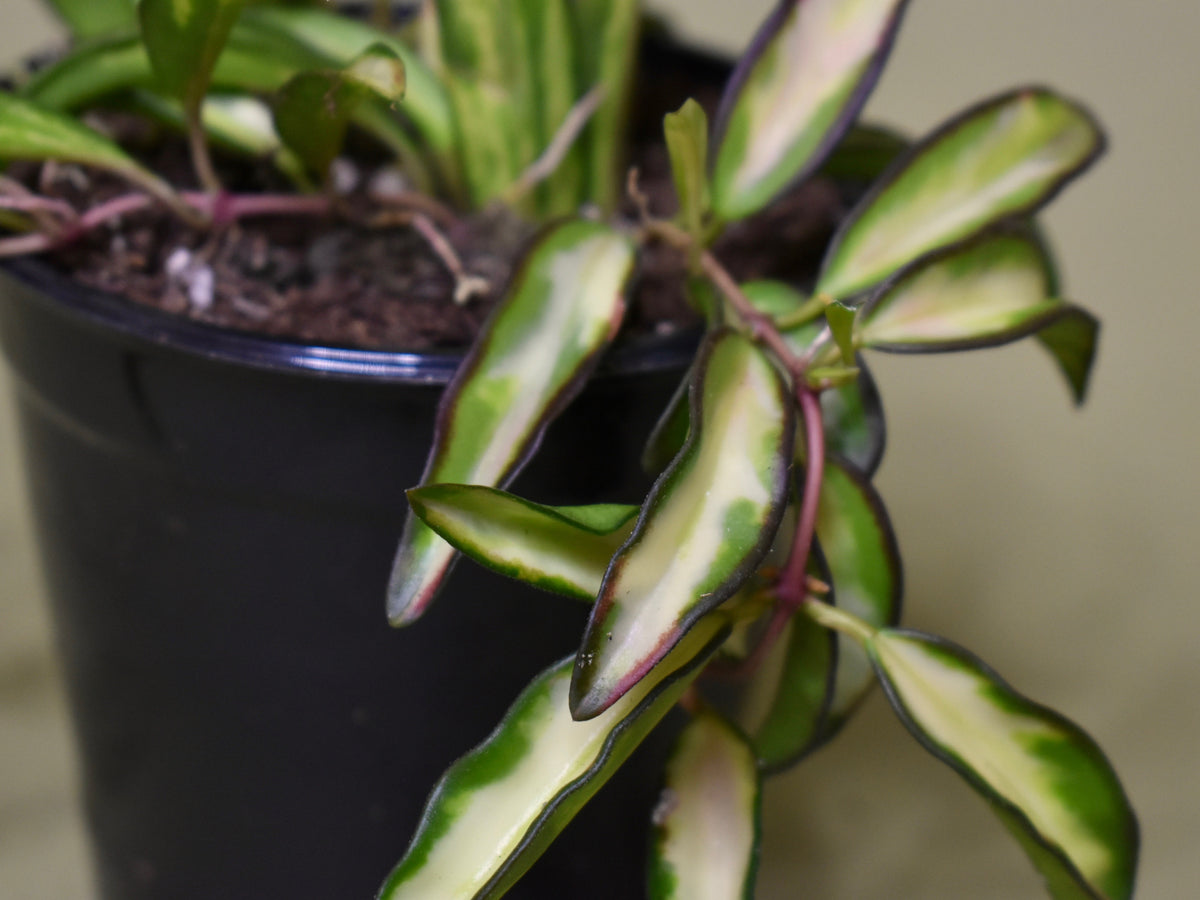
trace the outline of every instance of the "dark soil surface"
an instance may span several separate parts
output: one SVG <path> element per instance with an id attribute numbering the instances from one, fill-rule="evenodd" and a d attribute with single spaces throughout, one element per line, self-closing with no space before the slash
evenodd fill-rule
<path id="1" fill-rule="evenodd" d="M 460 257 L 467 272 L 484 280 L 489 288 L 462 304 L 454 302 L 455 279 L 424 237 L 388 203 L 379 202 L 382 176 L 367 163 L 351 173 L 338 216 L 320 218 L 300 216 L 246 219 L 218 233 L 197 233 L 167 213 L 150 210 L 133 214 L 55 254 L 54 261 L 84 283 L 163 310 L 221 326 L 330 345 L 411 350 L 453 347 L 467 344 L 503 291 L 516 259 L 537 228 L 499 209 L 441 220 L 438 227 Z M 739 280 L 768 277 L 785 279 L 802 285 L 811 282 L 819 259 L 844 208 L 834 184 L 817 178 L 789 194 L 764 213 L 730 228 L 714 250 Z M 675 207 L 665 154 L 660 145 L 662 111 L 676 108 L 690 93 L 711 109 L 717 102 L 720 67 L 693 56 L 678 61 L 668 52 L 649 57 L 645 81 L 661 94 L 634 120 L 633 133 L 641 184 L 656 215 L 669 216 Z M 627 332 L 669 331 L 697 321 L 683 294 L 684 261 L 676 250 L 651 246 L 643 252 L 632 290 Z M 29 169 L 27 176 L 82 209 L 128 189 L 122 185 L 66 167 L 54 177 Z M 219 159 L 227 185 L 239 192 L 286 189 L 272 171 Z M 188 185 L 191 170 L 179 140 L 150 152 L 147 161 L 176 184 Z M 111 116 L 104 124 L 136 144 L 147 139 L 130 123 Z M 697 68 L 708 87 L 698 91 L 684 73 Z"/>

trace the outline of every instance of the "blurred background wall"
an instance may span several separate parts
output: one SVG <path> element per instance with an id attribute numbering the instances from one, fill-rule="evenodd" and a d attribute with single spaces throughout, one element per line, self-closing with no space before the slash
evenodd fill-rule
<path id="1" fill-rule="evenodd" d="M 907 625 L 945 635 L 975 650 L 1019 689 L 1068 714 L 1098 738 L 1119 771 L 1142 819 L 1143 851 L 1140 897 L 1190 897 L 1200 879 L 1200 787 L 1198 751 L 1196 560 L 1200 419 L 1188 399 L 1200 396 L 1195 364 L 1200 322 L 1195 282 L 1200 184 L 1193 162 L 1200 133 L 1199 5 L 1179 3 L 914 0 L 890 65 L 866 115 L 917 135 L 972 101 L 1020 83 L 1044 82 L 1089 103 L 1111 133 L 1111 151 L 1094 172 L 1068 189 L 1045 217 L 1065 271 L 1067 294 L 1099 314 L 1105 326 L 1089 404 L 1076 412 L 1047 358 L 1027 344 L 964 355 L 873 359 L 889 417 L 889 449 L 878 482 L 897 529 L 907 567 Z M 878 696 L 835 744 L 769 786 L 759 898 L 1010 898 L 1040 895 L 1038 878 L 998 822 L 972 793 L 913 744 Z M 28 534 L 7 396 L 0 392 L 0 897 L 88 899 L 86 852 L 75 801 L 70 741 Z M 661 0 L 650 5 L 675 18 L 684 35 L 730 52 L 746 40 L 769 0 Z M 7 64 L 57 38 L 54 22 L 31 0 L 1 0 L 0 62 Z"/>

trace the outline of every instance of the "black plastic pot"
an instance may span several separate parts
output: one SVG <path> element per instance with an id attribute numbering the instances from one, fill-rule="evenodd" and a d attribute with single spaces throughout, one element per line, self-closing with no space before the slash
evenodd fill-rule
<path id="1" fill-rule="evenodd" d="M 419 481 L 439 392 L 457 362 L 454 358 L 309 347 L 219 331 L 154 313 L 70 284 L 36 261 L 8 264 L 0 302 L 0 338 L 16 384 L 21 438 L 41 552 L 83 761 L 83 789 L 105 900 L 136 898 L 370 898 L 405 847 L 428 792 L 447 764 L 486 736 L 528 678 L 575 647 L 586 617 L 583 606 L 529 590 L 463 562 L 429 615 L 410 628 L 394 632 L 384 620 L 384 589 L 406 506 L 403 491 Z M 636 465 L 641 441 L 678 380 L 690 348 L 681 340 L 619 350 L 551 432 L 516 489 L 546 503 L 638 499 L 648 485 Z M 610 784 L 511 896 L 537 898 L 638 897 L 642 890 L 645 828 L 658 777 L 654 759 L 643 759 Z"/>

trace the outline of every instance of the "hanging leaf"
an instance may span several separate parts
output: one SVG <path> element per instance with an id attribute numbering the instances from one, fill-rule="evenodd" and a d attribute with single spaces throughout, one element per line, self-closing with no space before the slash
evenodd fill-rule
<path id="1" fill-rule="evenodd" d="M 699 714 L 682 732 L 667 767 L 666 783 L 655 815 L 649 893 L 652 900 L 752 900 L 759 853 L 761 784 L 750 745 L 736 729 L 712 712 Z"/>
<path id="2" fill-rule="evenodd" d="M 496 308 L 444 394 L 439 407 L 434 442 L 421 483 L 474 483 L 499 487 L 515 475 L 536 449 L 545 427 L 578 391 L 618 329 L 624 309 L 624 290 L 634 262 L 630 239 L 602 224 L 574 219 L 545 230 L 519 267 L 503 301 Z M 389 591 L 388 615 L 394 625 L 406 624 L 416 619 L 430 602 L 454 558 L 453 548 L 410 514 L 402 536 Z"/>
<path id="3" fill-rule="evenodd" d="M 827 453 L 841 458 L 868 478 L 873 476 L 881 462 L 886 442 L 886 426 L 879 393 L 874 380 L 862 357 L 858 355 L 854 360 L 858 373 L 854 381 L 822 392 L 820 398 L 823 421 L 825 425 Z"/>
<path id="4" fill-rule="evenodd" d="M 573 658 L 565 659 L 542 674 L 523 692 L 494 733 L 484 743 L 453 765 L 435 787 L 407 852 L 379 890 L 378 900 L 485 900 L 499 897 L 512 886 L 687 690 L 702 666 L 729 632 L 720 613 L 704 618 L 655 671 L 604 714 L 584 723 L 570 717 L 567 701 Z"/>
<path id="5" fill-rule="evenodd" d="M 1051 354 L 1069 383 L 1075 404 L 1082 404 L 1086 398 L 1091 370 L 1095 356 L 1100 324 L 1094 316 L 1082 308 L 1071 306 L 1060 317 L 1046 325 L 1038 332 L 1037 339 Z"/>
<path id="6" fill-rule="evenodd" d="M 837 607 L 875 627 L 893 625 L 899 621 L 903 591 L 903 577 L 898 545 L 884 505 L 868 478 L 835 456 L 826 456 L 816 530 L 835 593 Z M 874 681 L 870 663 L 863 649 L 851 639 L 839 634 L 833 693 L 821 740 L 827 740 L 837 733 L 868 692 Z"/>
<path id="7" fill-rule="evenodd" d="M 1055 898 L 1100 898 L 1117 900 L 1132 897 L 1139 833 L 1131 807 L 1108 760 L 1090 737 L 1066 718 L 1019 695 L 971 653 L 942 639 L 907 631 L 883 630 L 869 640 L 870 654 L 889 698 L 907 728 L 934 755 L 949 765 L 989 802 L 1032 859 Z"/>
<path id="8" fill-rule="evenodd" d="M 213 69 L 244 4 L 244 0 L 139 0 L 138 11 L 144 44 L 156 76 L 156 88 L 180 100 L 188 111 L 197 110 L 208 89 Z"/>
<path id="9" fill-rule="evenodd" d="M 717 214 L 728 221 L 744 217 L 766 206 L 779 192 L 817 168 L 849 128 L 873 88 L 892 43 L 905 5 L 904 0 L 788 0 L 780 3 L 759 32 L 730 81 L 718 120 L 719 146 L 713 172 L 713 204 Z"/>
<path id="10" fill-rule="evenodd" d="M 132 31 L 137 27 L 134 0 L 49 0 L 50 4 L 68 26 L 76 40 L 85 40 L 112 34 Z"/>
<path id="11" fill-rule="evenodd" d="M 702 107 L 693 99 L 689 99 L 675 112 L 664 116 L 664 132 L 671 165 L 671 170 L 680 210 L 680 217 L 686 230 L 698 241 L 702 239 L 710 202 L 710 195 L 707 172 L 708 134 L 707 117 Z"/>
<path id="12" fill-rule="evenodd" d="M 0 90 L 0 160 L 52 160 L 79 164 L 113 172 L 175 208 L 186 211 L 174 190 L 157 176 L 139 164 L 114 142 L 72 118 Z"/>
<path id="13" fill-rule="evenodd" d="M 408 499 L 415 514 L 453 547 L 491 569 L 534 586 L 590 603 L 596 596 L 610 560 L 632 531 L 639 508 L 614 504 L 575 507 L 542 506 L 495 489 L 476 485 L 434 484 L 408 491 Z"/>
<path id="14" fill-rule="evenodd" d="M 309 71 L 297 74 L 281 90 L 274 102 L 274 121 L 281 138 L 314 171 L 324 176 L 335 158 L 341 153 L 348 128 L 355 112 L 369 99 L 378 98 L 390 103 L 398 102 L 405 92 L 404 63 L 382 44 L 369 49 L 345 69 Z"/>
<path id="15" fill-rule="evenodd" d="M 1071 179 L 1088 167 L 1104 149 L 1104 139 L 1098 125 L 1083 108 L 1045 89 L 1025 88 L 985 101 L 954 118 L 908 151 L 844 220 L 824 262 L 816 292 L 846 300 L 927 253 L 969 237 L 1002 218 L 1028 214 L 1047 202 Z"/>
<path id="16" fill-rule="evenodd" d="M 760 770 L 766 773 L 778 773 L 796 763 L 818 744 L 826 730 L 839 650 L 839 637 L 805 616 L 793 615 L 739 698 L 737 721 L 751 740 Z M 809 565 L 810 573 L 828 583 L 833 582 L 819 542 L 814 542 Z M 792 522 L 781 564 L 785 562 L 791 543 Z M 825 602 L 831 604 L 836 600 L 832 589 Z"/>
<path id="17" fill-rule="evenodd" d="M 770 359 L 752 341 L 730 329 L 711 332 L 696 361 L 698 375 L 691 394 L 691 435 L 681 453 L 655 484 L 645 502 L 634 533 L 609 566 L 582 643 L 571 690 L 572 713 L 583 720 L 601 713 L 651 669 L 699 618 L 731 596 L 753 572 L 770 547 L 785 506 L 795 421 L 790 394 Z"/>

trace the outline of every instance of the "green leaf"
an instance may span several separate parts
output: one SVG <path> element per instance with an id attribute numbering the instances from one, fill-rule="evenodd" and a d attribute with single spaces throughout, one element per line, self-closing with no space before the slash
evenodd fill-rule
<path id="1" fill-rule="evenodd" d="M 824 735 L 833 688 L 839 643 L 839 637 L 806 617 L 793 615 L 756 673 L 741 701 L 738 719 L 751 737 L 759 768 L 766 773 L 775 773 L 788 768 L 808 753 Z"/>
<path id="2" fill-rule="evenodd" d="M 451 107 L 445 89 L 429 66 L 409 47 L 389 34 L 346 15 L 318 9 L 253 6 L 244 13 L 242 25 L 235 32 L 253 26 L 278 38 L 287 38 L 317 55 L 317 61 L 302 68 L 343 67 L 376 45 L 385 46 L 403 62 L 406 76 L 405 101 L 397 112 L 412 123 L 425 143 L 439 154 L 448 153 L 453 144 L 454 132 Z"/>
<path id="3" fill-rule="evenodd" d="M 641 464 L 644 471 L 656 477 L 668 466 L 686 442 L 690 427 L 690 414 L 688 406 L 688 397 L 694 371 L 690 368 L 672 395 L 666 407 L 652 430 L 642 453 Z"/>
<path id="4" fill-rule="evenodd" d="M 838 608 L 875 627 L 892 625 L 899 621 L 903 589 L 903 577 L 898 545 L 884 505 L 868 478 L 837 457 L 826 456 L 816 532 L 828 569 Z M 839 634 L 833 694 L 821 740 L 827 740 L 837 732 L 865 697 L 874 680 L 866 654 L 857 643 Z"/>
<path id="5" fill-rule="evenodd" d="M 886 443 L 886 426 L 880 398 L 875 381 L 860 355 L 854 363 L 859 372 L 855 381 L 822 392 L 820 399 L 826 434 L 827 453 L 841 458 L 868 477 L 873 476 L 881 461 Z"/>
<path id="6" fill-rule="evenodd" d="M 825 317 L 835 342 L 841 353 L 842 363 L 847 366 L 854 366 L 855 362 L 854 329 L 856 311 L 836 301 L 826 306 Z"/>
<path id="7" fill-rule="evenodd" d="M 398 101 L 404 95 L 405 79 L 403 63 L 386 46 L 380 45 L 369 49 L 345 69 L 302 72 L 291 79 L 279 92 L 274 105 L 274 120 L 281 138 L 312 170 L 324 176 L 335 158 L 341 153 L 348 128 L 354 114 L 369 99 L 378 98 L 390 103 Z"/>
<path id="8" fill-rule="evenodd" d="M 712 712 L 699 714 L 681 733 L 667 767 L 665 787 L 655 813 L 649 896 L 654 900 L 752 900 L 759 853 L 761 784 L 750 745 L 736 729 Z"/>
<path id="9" fill-rule="evenodd" d="M 894 130 L 879 126 L 860 123 L 849 130 L 821 167 L 822 174 L 841 183 L 869 184 L 881 176 L 911 145 L 911 141 Z"/>
<path id="10" fill-rule="evenodd" d="M 847 299 L 929 252 L 967 238 L 1003 218 L 1026 214 L 1047 203 L 1068 181 L 1086 168 L 1103 150 L 1104 138 L 1097 124 L 1084 109 L 1046 89 L 1024 88 L 984 102 L 952 119 L 905 154 L 844 221 L 823 263 L 817 291 L 841 299 Z"/>
<path id="11" fill-rule="evenodd" d="M 513 885 L 685 692 L 728 631 L 720 613 L 707 617 L 651 675 L 604 714 L 587 722 L 576 722 L 569 716 L 567 698 L 573 659 L 569 657 L 540 675 L 521 695 L 496 730 L 484 743 L 454 764 L 434 788 L 410 846 L 381 889 L 377 900 L 457 900 L 497 898 Z"/>
<path id="12" fill-rule="evenodd" d="M 625 130 L 633 80 L 641 17 L 641 3 L 637 0 L 571 0 L 570 6 L 575 24 L 579 68 L 578 83 L 585 92 L 599 86 L 604 92 L 604 97 L 583 136 L 590 160 L 590 185 L 586 197 L 606 212 L 612 212 L 619 201 L 623 190 Z"/>
<path id="13" fill-rule="evenodd" d="M 632 536 L 611 562 L 586 630 L 571 687 L 572 713 L 582 719 L 598 715 L 621 696 L 670 650 L 699 618 L 725 601 L 748 579 L 769 550 L 785 507 L 796 418 L 790 393 L 769 357 L 749 339 L 727 328 L 711 333 L 700 350 L 691 397 L 691 431 L 687 445 L 650 491 Z"/>
<path id="14" fill-rule="evenodd" d="M 519 267 L 506 295 L 485 324 L 479 337 L 442 397 L 434 440 L 422 483 L 472 483 L 498 487 L 513 477 L 533 453 L 546 426 L 578 391 L 618 329 L 625 306 L 624 291 L 635 259 L 629 238 L 600 223 L 572 219 L 544 231 Z M 394 624 L 405 624 L 417 618 L 431 601 L 455 554 L 449 545 L 411 515 L 405 525 L 389 591 L 388 614 Z"/>
<path id="15" fill-rule="evenodd" d="M 1042 327 L 1037 336 L 1038 341 L 1050 352 L 1069 383 L 1075 404 L 1082 404 L 1086 397 L 1091 370 L 1094 360 L 1100 325 L 1094 316 L 1082 308 L 1071 306 L 1057 319 Z"/>
<path id="16" fill-rule="evenodd" d="M 186 110 L 197 110 L 208 88 L 215 64 L 241 11 L 245 0 L 140 0 L 138 10 L 144 44 L 156 76 L 156 88 L 182 101 Z"/>
<path id="17" fill-rule="evenodd" d="M 1135 817 L 1114 771 L 1095 742 L 1074 723 L 1020 695 L 968 651 L 941 639 L 909 631 L 883 630 L 868 641 L 872 659 L 891 702 L 907 728 L 934 755 L 949 765 L 988 801 L 1029 854 L 1055 898 L 1097 898 L 1123 900 L 1132 896 L 1138 849 L 1138 830 Z"/>
<path id="18" fill-rule="evenodd" d="M 718 215 L 727 220 L 742 218 L 763 208 L 783 189 L 814 171 L 848 130 L 874 86 L 894 38 L 905 4 L 904 0 L 784 0 L 765 23 L 731 79 L 718 120 L 717 134 L 721 136 L 713 173 L 713 204 Z"/>
<path id="19" fill-rule="evenodd" d="M 68 26 L 76 39 L 84 40 L 121 32 L 133 31 L 137 24 L 133 0 L 49 0 L 50 4 Z"/>
<path id="20" fill-rule="evenodd" d="M 612 504 L 578 507 L 553 507 L 536 504 L 496 489 L 475 485 L 436 484 L 410 490 L 407 495 L 412 509 L 421 520 L 456 549 L 489 568 L 542 589 L 590 602 L 596 597 L 610 559 L 633 531 L 638 507 Z"/>
<path id="21" fill-rule="evenodd" d="M 568 0 L 518 0 L 518 14 L 526 35 L 525 39 L 527 50 L 524 64 L 536 130 L 535 156 L 539 156 L 546 151 L 583 94 L 576 82 L 578 67 L 577 35 L 572 23 Z M 585 198 L 586 175 L 584 153 L 577 138 L 567 150 L 551 174 L 535 192 L 538 210 L 543 217 L 575 213 Z"/>
<path id="22" fill-rule="evenodd" d="M 702 238 L 709 209 L 710 197 L 707 173 L 708 137 L 707 117 L 702 107 L 693 99 L 688 99 L 676 112 L 667 114 L 664 119 L 664 131 L 681 218 L 685 228 L 697 241 Z"/>
<path id="23" fill-rule="evenodd" d="M 114 142 L 84 125 L 75 119 L 0 90 L 0 160 L 52 160 L 86 165 L 115 173 L 176 208 L 181 203 L 174 191 L 156 175 L 140 165 Z"/>

